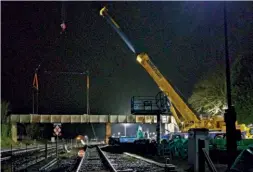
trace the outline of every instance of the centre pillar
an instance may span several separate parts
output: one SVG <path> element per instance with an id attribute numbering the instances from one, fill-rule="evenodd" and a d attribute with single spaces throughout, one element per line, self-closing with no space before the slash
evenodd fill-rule
<path id="1" fill-rule="evenodd" d="M 106 142 L 108 145 L 109 141 L 109 136 L 110 138 L 112 134 L 111 133 L 111 124 L 112 123 L 108 122 L 106 124 Z"/>

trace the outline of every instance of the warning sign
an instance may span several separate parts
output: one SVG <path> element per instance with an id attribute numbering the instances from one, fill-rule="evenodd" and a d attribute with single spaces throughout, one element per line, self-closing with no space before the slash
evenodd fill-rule
<path id="1" fill-rule="evenodd" d="M 61 134 L 61 124 L 54 124 L 54 131 L 55 135 L 60 136 Z"/>

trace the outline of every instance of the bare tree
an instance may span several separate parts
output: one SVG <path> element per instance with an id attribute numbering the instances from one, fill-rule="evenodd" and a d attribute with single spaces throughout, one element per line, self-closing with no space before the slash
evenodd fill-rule
<path id="1" fill-rule="evenodd" d="M 224 114 L 224 111 L 226 107 L 226 103 L 225 76 L 223 70 L 220 68 L 214 72 L 210 73 L 204 78 L 199 81 L 195 86 L 193 93 L 189 99 L 189 102 L 192 106 L 197 112 L 206 114 L 209 116 L 220 115 Z"/>
<path id="2" fill-rule="evenodd" d="M 10 108 L 9 107 L 9 102 L 8 102 L 4 100 L 2 100 L 1 103 L 1 135 L 3 139 L 7 139 L 5 138 L 10 136 L 10 126 L 8 122 L 8 116 Z"/>

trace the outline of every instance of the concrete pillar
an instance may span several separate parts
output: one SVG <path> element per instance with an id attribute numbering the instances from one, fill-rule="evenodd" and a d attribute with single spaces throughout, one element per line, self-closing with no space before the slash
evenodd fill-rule
<path id="1" fill-rule="evenodd" d="M 199 169 L 199 168 L 203 168 L 203 162 L 201 162 L 203 159 L 203 154 L 199 150 L 200 147 L 202 150 L 203 146 L 206 150 L 208 154 L 209 150 L 209 140 L 208 138 L 209 130 L 205 128 L 193 128 L 188 131 L 189 136 L 188 139 L 188 164 L 194 168 L 194 172 L 203 172 L 203 169 Z M 199 140 L 203 140 L 205 142 L 199 142 Z M 198 144 L 201 143 L 201 145 Z"/>
<path id="2" fill-rule="evenodd" d="M 109 137 L 113 134 L 111 134 L 111 123 L 107 122 L 106 125 L 106 141 L 107 145 L 109 141 Z"/>
<path id="3" fill-rule="evenodd" d="M 12 140 L 15 142 L 17 142 L 17 124 L 16 123 L 12 123 L 11 126 L 11 132 Z"/>

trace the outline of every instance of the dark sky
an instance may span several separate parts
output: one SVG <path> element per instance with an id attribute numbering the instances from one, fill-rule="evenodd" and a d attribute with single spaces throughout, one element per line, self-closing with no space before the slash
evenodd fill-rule
<path id="1" fill-rule="evenodd" d="M 40 96 L 39 113 L 78 113 L 82 114 L 86 112 L 86 84 L 84 76 L 68 75 L 47 75 L 43 71 L 84 71 L 89 70 L 91 74 L 90 103 L 92 114 L 130 114 L 130 100 L 132 96 L 155 96 L 160 90 L 149 75 L 136 61 L 136 57 L 128 48 L 117 34 L 103 18 L 99 16 L 98 9 L 101 3 L 87 2 L 66 2 L 66 18 L 67 30 L 66 35 L 60 35 L 61 13 L 61 2 L 1 2 L 2 10 L 1 30 L 2 34 L 1 40 L 2 50 L 2 77 L 1 98 L 10 101 L 13 113 L 32 113 L 32 81 L 35 68 L 44 60 L 39 72 Z M 181 92 L 187 99 L 190 95 L 194 84 L 207 70 L 215 68 L 216 65 L 224 62 L 223 47 L 223 2 L 110 2 L 109 7 L 110 13 L 138 48 L 147 52 L 160 70 Z M 252 51 L 253 35 L 252 22 L 253 2 L 228 2 L 228 23 L 230 55 L 232 60 L 243 51 Z"/>

